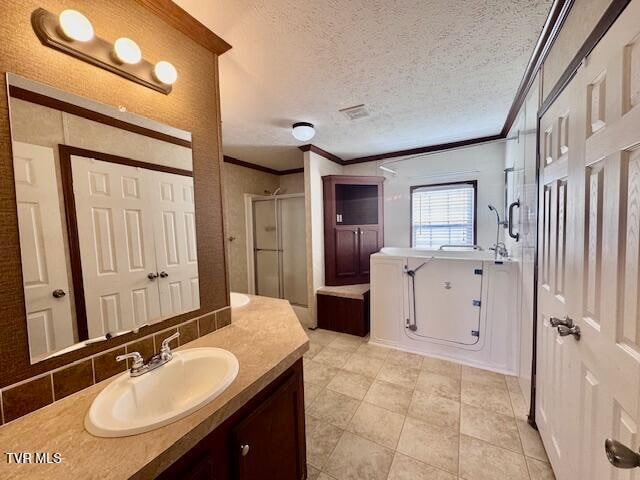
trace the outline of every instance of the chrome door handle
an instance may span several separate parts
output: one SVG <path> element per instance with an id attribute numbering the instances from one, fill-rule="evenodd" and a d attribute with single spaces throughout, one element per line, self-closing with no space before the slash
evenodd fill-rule
<path id="1" fill-rule="evenodd" d="M 61 289 L 57 289 L 52 292 L 52 296 L 55 298 L 61 298 L 65 296 L 66 294 L 67 293 L 63 290 Z"/>
<path id="2" fill-rule="evenodd" d="M 153 281 L 158 278 L 158 274 L 153 272 L 149 272 L 151 273 L 148 273 L 147 278 L 152 281 Z"/>
<path id="3" fill-rule="evenodd" d="M 574 336 L 576 340 L 580 340 L 581 334 L 580 327 L 578 326 L 569 327 L 562 325 L 561 325 L 557 327 L 558 333 L 559 335 L 563 337 L 567 336 L 572 335 Z"/>
<path id="4" fill-rule="evenodd" d="M 569 328 L 573 328 L 574 324 L 573 320 L 569 317 L 567 316 L 566 315 L 564 319 L 560 319 L 556 317 L 551 317 L 549 321 L 550 325 L 550 326 L 554 327 L 565 326 Z"/>
<path id="5" fill-rule="evenodd" d="M 605 450 L 608 460 L 615 468 L 628 469 L 640 467 L 640 455 L 632 450 L 630 448 L 619 442 L 608 437 L 605 441 Z"/>
<path id="6" fill-rule="evenodd" d="M 241 454 L 243 457 L 247 455 L 249 453 L 250 447 L 248 444 L 243 444 L 245 445 L 241 445 Z"/>

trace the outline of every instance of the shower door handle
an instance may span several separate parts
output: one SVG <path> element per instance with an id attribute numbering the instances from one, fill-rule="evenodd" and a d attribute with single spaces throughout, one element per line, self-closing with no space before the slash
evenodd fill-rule
<path id="1" fill-rule="evenodd" d="M 508 233 L 510 237 L 515 239 L 517 243 L 521 234 L 513 232 L 513 209 L 516 207 L 520 208 L 520 201 L 519 199 L 509 205 L 508 212 Z"/>

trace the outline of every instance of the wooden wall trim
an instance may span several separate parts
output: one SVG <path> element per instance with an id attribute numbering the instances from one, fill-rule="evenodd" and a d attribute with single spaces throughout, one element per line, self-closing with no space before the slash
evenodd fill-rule
<path id="1" fill-rule="evenodd" d="M 541 117 L 554 102 L 571 80 L 584 60 L 591 52 L 628 5 L 631 0 L 612 0 L 609 6 L 605 11 L 601 18 L 584 42 L 549 93 L 547 97 L 543 100 L 538 116 Z"/>
<path id="2" fill-rule="evenodd" d="M 210 30 L 204 25 L 176 4 L 170 0 L 135 0 L 140 4 L 162 19 L 172 27 L 181 32 L 206 49 L 217 55 L 221 55 L 233 47 Z"/>
<path id="3" fill-rule="evenodd" d="M 336 155 L 335 155 L 312 144 L 303 145 L 297 148 L 304 152 L 311 151 L 340 165 L 344 165 L 344 160 Z"/>
<path id="4" fill-rule="evenodd" d="M 504 137 L 500 134 L 497 135 L 487 136 L 440 144 L 431 145 L 384 153 L 375 155 L 360 157 L 343 161 L 343 165 L 347 165 L 375 161 L 381 160 L 394 157 L 422 154 L 463 147 L 490 142 L 503 139 Z"/>
<path id="5" fill-rule="evenodd" d="M 555 0 L 551 8 L 550 13 L 544 26 L 527 65 L 525 72 L 516 92 L 515 96 L 500 134 L 506 138 L 524 102 L 530 88 L 542 64 L 548 55 L 573 5 L 574 0 Z"/>
<path id="6" fill-rule="evenodd" d="M 15 98 L 46 107 L 58 110 L 106 125 L 110 126 L 158 140 L 192 149 L 192 142 L 154 130 L 137 125 L 91 110 L 45 95 L 21 88 L 14 85 L 9 85 L 9 93 L 11 98 Z"/>
<path id="7" fill-rule="evenodd" d="M 223 155 L 224 162 L 236 165 L 274 175 L 281 176 L 291 174 L 300 173 L 304 173 L 304 168 L 299 168 L 283 170 L 278 170 L 244 161 L 231 156 Z"/>

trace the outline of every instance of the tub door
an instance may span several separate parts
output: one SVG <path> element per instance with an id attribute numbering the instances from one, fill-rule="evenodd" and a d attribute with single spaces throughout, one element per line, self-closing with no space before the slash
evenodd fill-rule
<path id="1" fill-rule="evenodd" d="M 480 320 L 482 280 L 482 261 L 418 258 L 409 258 L 407 268 L 415 271 L 414 286 L 409 278 L 408 296 L 410 317 L 407 332 L 409 336 L 417 340 L 426 339 L 469 347 L 480 344 Z"/>

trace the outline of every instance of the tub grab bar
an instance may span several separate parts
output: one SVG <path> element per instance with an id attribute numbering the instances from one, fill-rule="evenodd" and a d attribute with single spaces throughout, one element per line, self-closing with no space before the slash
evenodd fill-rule
<path id="1" fill-rule="evenodd" d="M 477 245 L 459 244 L 448 244 L 446 245 L 441 245 L 438 250 L 444 250 L 447 248 L 468 248 L 474 250 L 480 251 L 484 251 L 484 250 L 481 246 Z"/>

